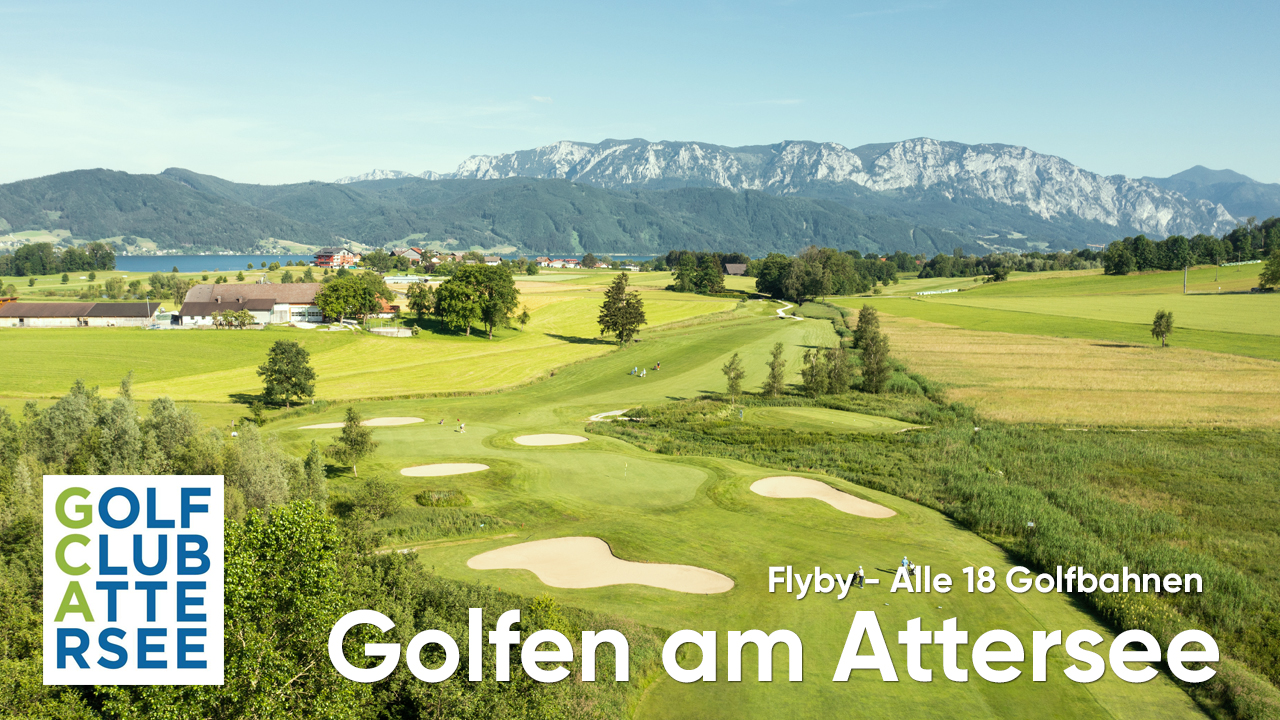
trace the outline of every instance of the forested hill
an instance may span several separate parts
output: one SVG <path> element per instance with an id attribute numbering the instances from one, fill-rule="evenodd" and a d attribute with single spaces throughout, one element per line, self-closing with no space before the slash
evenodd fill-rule
<path id="1" fill-rule="evenodd" d="M 276 186 L 240 184 L 181 169 L 170 169 L 158 175 L 138 175 L 99 169 L 64 173 L 0 186 L 0 232 L 65 229 L 78 239 L 97 240 L 131 236 L 155 241 L 157 247 L 195 252 L 259 250 L 269 238 L 318 246 L 349 240 L 371 246 L 440 244 L 458 249 L 508 247 L 530 254 L 657 254 L 676 247 L 764 254 L 771 251 L 793 253 L 810 244 L 873 252 L 948 253 L 958 246 L 978 252 L 982 247 L 975 238 L 881 213 L 864 213 L 838 201 L 699 187 L 633 192 L 609 190 L 559 179 L 439 180 L 408 178 L 341 184 L 315 182 Z"/>

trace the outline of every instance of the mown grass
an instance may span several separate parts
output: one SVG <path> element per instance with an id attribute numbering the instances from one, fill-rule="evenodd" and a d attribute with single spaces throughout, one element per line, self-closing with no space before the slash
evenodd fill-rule
<path id="1" fill-rule="evenodd" d="M 544 375 L 549 369 L 612 351 L 614 345 L 600 338 L 595 321 L 600 295 L 580 292 L 524 298 L 534 320 L 524 329 L 500 329 L 492 342 L 475 330 L 470 337 L 445 331 L 430 320 L 429 327 L 443 332 L 424 332 L 413 338 L 385 338 L 362 333 L 304 331 L 280 326 L 261 330 L 179 330 L 151 331 L 132 328 L 11 329 L 3 331 L 11 369 L 0 378 L 0 397 L 48 397 L 63 392 L 77 378 L 112 389 L 127 372 L 134 371 L 135 393 L 142 400 L 165 394 L 179 400 L 213 403 L 259 394 L 261 386 L 256 370 L 274 341 L 288 338 L 305 344 L 319 377 L 317 397 L 339 399 L 485 390 L 520 384 Z M 645 295 L 648 324 L 641 336 L 651 328 L 733 308 L 733 301 L 657 291 Z"/>

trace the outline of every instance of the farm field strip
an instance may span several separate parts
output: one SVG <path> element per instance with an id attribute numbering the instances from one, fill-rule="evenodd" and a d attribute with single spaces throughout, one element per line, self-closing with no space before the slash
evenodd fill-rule
<path id="1" fill-rule="evenodd" d="M 889 315 L 906 317 L 968 329 L 1017 334 L 1090 339 L 1145 346 L 1156 344 L 1149 332 L 1150 318 L 1144 324 L 987 308 L 964 304 L 899 298 L 841 298 L 833 300 L 833 304 L 856 309 L 866 303 Z M 1175 332 L 1170 338 L 1171 345 L 1280 361 L 1280 342 L 1270 335 L 1185 328 L 1178 325 L 1179 317 L 1175 310 Z"/>

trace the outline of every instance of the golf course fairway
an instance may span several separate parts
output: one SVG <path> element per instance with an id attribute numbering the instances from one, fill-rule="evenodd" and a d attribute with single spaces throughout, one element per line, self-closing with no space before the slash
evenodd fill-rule
<path id="1" fill-rule="evenodd" d="M 630 618 L 670 633 L 683 629 L 718 632 L 717 681 L 680 684 L 660 672 L 640 700 L 634 716 L 647 719 L 865 717 L 902 719 L 1059 717 L 1140 719 L 1204 717 L 1189 697 L 1163 674 L 1144 684 L 1127 684 L 1110 672 L 1093 684 L 1072 683 L 1061 671 L 1073 663 L 1059 646 L 1048 653 L 1048 682 L 1033 684 L 1028 661 L 1018 679 L 1006 684 L 949 681 L 942 676 L 942 648 L 925 646 L 922 665 L 935 669 L 933 682 L 919 684 L 906 676 L 906 649 L 895 641 L 910 620 L 921 617 L 924 630 L 937 630 L 951 617 L 973 638 L 989 629 L 1009 629 L 1030 649 L 1032 631 L 1095 629 L 1109 642 L 1113 633 L 1061 594 L 1012 594 L 1000 583 L 992 594 L 966 593 L 962 568 L 989 565 L 1000 579 L 1018 561 L 934 510 L 841 480 L 808 473 L 853 496 L 893 510 L 892 518 L 850 516 L 822 502 L 771 499 L 751 492 L 753 482 L 778 475 L 806 475 L 726 459 L 656 454 L 593 432 L 583 418 L 620 408 L 637 408 L 724 390 L 723 364 L 737 351 L 747 372 L 743 387 L 756 388 L 765 377 L 770 348 L 781 341 L 787 349 L 788 381 L 795 380 L 804 346 L 831 345 L 836 337 L 829 321 L 779 321 L 769 303 L 745 302 L 734 313 L 641 333 L 641 342 L 559 370 L 553 378 L 493 395 L 359 403 L 364 417 L 455 417 L 466 423 L 466 434 L 432 422 L 372 429 L 380 449 L 360 465 L 360 478 L 379 476 L 396 487 L 406 502 L 401 511 L 379 522 L 396 549 L 416 549 L 419 560 L 441 575 Z M 716 594 L 692 594 L 633 584 L 574 589 L 549 586 L 527 569 L 475 569 L 467 563 L 479 555 L 525 543 L 568 537 L 601 539 L 616 556 L 634 562 L 693 566 L 726 576 L 734 587 Z M 744 682 L 726 682 L 725 633 L 752 629 L 793 631 L 804 641 L 804 682 L 786 682 L 785 650 L 775 650 L 773 683 L 755 680 L 755 649 L 743 653 Z M 854 671 L 848 683 L 831 681 L 853 617 L 856 610 L 875 610 L 901 681 L 884 683 L 876 671 Z M 791 408 L 724 420 L 840 432 L 885 432 L 901 429 L 899 421 L 832 411 Z M 851 589 L 847 596 L 769 592 L 769 567 L 791 565 L 796 573 L 854 573 L 860 565 L 881 584 Z M 458 491 L 471 500 L 475 526 L 462 543 L 423 531 L 434 508 L 416 507 L 411 498 L 423 491 Z M 956 586 L 947 594 L 889 593 L 895 569 L 903 556 L 951 576 Z M 276 424 L 279 438 L 297 455 L 338 431 L 300 430 L 301 426 L 342 419 L 340 408 Z M 480 463 L 488 470 L 444 477 L 405 477 L 400 469 L 436 463 Z M 543 447 L 518 445 L 513 438 L 542 434 L 582 435 L 589 443 Z M 357 481 L 345 475 L 330 482 L 334 494 L 354 491 Z M 662 370 L 631 376 L 632 367 L 652 368 L 660 361 Z M 971 669 L 968 651 L 961 649 L 958 665 Z M 485 608 L 487 619 L 505 608 Z M 695 648 L 685 667 L 698 664 Z"/>

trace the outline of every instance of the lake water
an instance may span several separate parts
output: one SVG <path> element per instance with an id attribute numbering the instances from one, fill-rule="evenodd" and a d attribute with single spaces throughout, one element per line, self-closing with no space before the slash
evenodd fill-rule
<path id="1" fill-rule="evenodd" d="M 221 272 L 245 270 L 248 263 L 252 263 L 254 268 L 260 268 L 262 263 L 269 265 L 273 262 L 278 262 L 283 266 L 288 261 L 308 263 L 313 262 L 313 256 L 309 255 L 174 255 L 152 256 L 130 256 L 116 255 L 116 270 L 144 273 L 161 272 L 169 272 L 176 266 L 180 272 Z"/>

